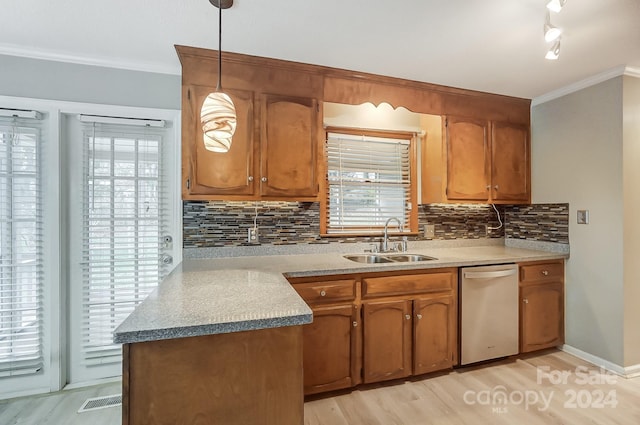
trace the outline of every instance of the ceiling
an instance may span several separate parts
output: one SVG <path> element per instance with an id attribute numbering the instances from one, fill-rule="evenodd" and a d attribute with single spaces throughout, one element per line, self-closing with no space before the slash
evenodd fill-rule
<path id="1" fill-rule="evenodd" d="M 341 68 L 526 98 L 536 98 L 590 77 L 623 66 L 640 69 L 640 0 L 568 0 L 560 13 L 551 15 L 552 24 L 563 28 L 561 54 L 557 61 L 544 60 L 544 56 L 549 47 L 543 38 L 546 0 L 335 0 L 313 1 L 289 0 L 235 0 L 234 7 L 223 12 L 223 50 Z M 174 74 L 180 74 L 180 65 L 173 46 L 177 44 L 217 49 L 217 9 L 206 0 L 19 0 L 3 5 L 0 29 L 0 53 Z"/>

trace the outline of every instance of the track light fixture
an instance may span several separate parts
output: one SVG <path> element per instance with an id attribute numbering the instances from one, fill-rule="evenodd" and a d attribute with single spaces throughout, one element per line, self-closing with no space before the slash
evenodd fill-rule
<path id="1" fill-rule="evenodd" d="M 547 3 L 546 7 L 551 11 L 556 13 L 560 12 L 560 11 L 565 4 L 567 0 L 551 0 Z"/>
<path id="2" fill-rule="evenodd" d="M 559 38 L 562 32 L 562 30 L 551 24 L 550 20 L 550 16 L 547 11 L 547 17 L 544 26 L 544 37 L 546 42 L 550 42 L 554 41 Z"/>
<path id="3" fill-rule="evenodd" d="M 545 59 L 552 60 L 554 60 L 558 59 L 560 51 L 560 39 L 559 39 L 555 41 L 555 42 L 545 55 Z"/>
<path id="4" fill-rule="evenodd" d="M 232 137 L 236 128 L 236 113 L 234 104 L 230 97 L 222 91 L 221 83 L 222 67 L 221 48 L 222 26 L 222 9 L 230 8 L 233 4 L 233 0 L 209 0 L 211 4 L 219 9 L 218 58 L 218 78 L 216 90 L 208 94 L 201 108 L 201 123 L 203 131 L 203 140 L 205 148 L 211 151 L 224 153 L 229 151 L 232 141 Z"/>

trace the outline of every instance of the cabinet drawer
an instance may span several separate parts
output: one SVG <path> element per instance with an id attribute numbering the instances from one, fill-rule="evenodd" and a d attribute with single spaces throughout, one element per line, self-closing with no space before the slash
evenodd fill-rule
<path id="1" fill-rule="evenodd" d="M 309 283 L 293 284 L 293 287 L 304 300 L 309 303 L 318 303 L 342 301 L 346 301 L 355 299 L 355 280 L 349 279 L 351 280 L 341 280 L 321 282 L 313 282 Z"/>
<path id="2" fill-rule="evenodd" d="M 451 271 L 443 272 L 414 275 L 405 275 L 385 277 L 364 278 L 362 290 L 363 298 L 368 298 L 380 296 L 386 296 L 418 293 L 452 291 L 456 280 L 456 273 Z"/>
<path id="3" fill-rule="evenodd" d="M 533 283 L 551 281 L 563 281 L 564 275 L 564 262 L 562 260 L 550 262 L 528 264 L 520 266 L 520 283 Z"/>

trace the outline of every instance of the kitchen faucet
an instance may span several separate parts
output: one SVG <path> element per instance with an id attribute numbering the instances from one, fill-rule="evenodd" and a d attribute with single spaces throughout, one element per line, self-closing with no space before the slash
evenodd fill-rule
<path id="1" fill-rule="evenodd" d="M 390 217 L 386 222 L 384 226 L 384 236 L 382 244 L 382 252 L 386 252 L 390 251 L 389 246 L 388 230 L 388 226 L 391 221 L 395 221 L 397 223 L 400 234 L 403 232 L 403 227 L 399 219 L 395 217 Z M 406 237 L 402 240 L 401 249 L 403 252 L 406 251 Z M 397 246 L 396 248 L 393 250 L 397 250 Z"/>

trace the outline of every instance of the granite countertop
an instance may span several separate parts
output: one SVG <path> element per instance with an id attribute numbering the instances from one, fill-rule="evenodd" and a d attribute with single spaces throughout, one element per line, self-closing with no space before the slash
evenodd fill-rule
<path id="1" fill-rule="evenodd" d="M 308 277 L 340 274 L 471 266 L 568 258 L 568 253 L 517 248 L 500 245 L 445 248 L 410 247 L 410 253 L 436 257 L 431 262 L 362 264 L 345 259 L 342 253 L 332 253 L 252 256 L 206 259 L 185 259 L 159 286 L 114 332 L 114 343 L 131 343 L 203 335 L 234 332 L 306 324 L 312 321 L 312 310 L 297 294 L 285 277 Z"/>

